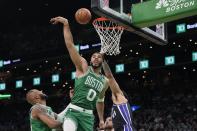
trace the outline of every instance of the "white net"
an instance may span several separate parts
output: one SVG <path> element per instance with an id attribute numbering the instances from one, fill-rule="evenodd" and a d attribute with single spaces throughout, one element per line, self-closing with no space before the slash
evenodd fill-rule
<path id="1" fill-rule="evenodd" d="M 101 53 L 105 53 L 107 55 L 116 55 L 120 53 L 119 43 L 120 43 L 121 36 L 123 32 L 124 28 L 116 23 L 113 22 L 108 19 L 104 18 L 97 18 L 97 19 L 93 21 L 93 25 L 97 32 L 100 38 L 101 42 Z"/>

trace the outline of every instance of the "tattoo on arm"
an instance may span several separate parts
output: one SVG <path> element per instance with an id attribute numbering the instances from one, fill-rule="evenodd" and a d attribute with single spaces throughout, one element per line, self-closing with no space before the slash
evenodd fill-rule
<path id="1" fill-rule="evenodd" d="M 123 93 L 122 92 L 120 88 L 113 75 L 111 71 L 109 66 L 105 60 L 104 59 L 103 65 L 103 69 L 106 77 L 108 78 L 109 82 L 108 82 L 110 87 L 112 91 L 115 96 L 119 93 Z"/>
<path id="2" fill-rule="evenodd" d="M 107 78 L 113 78 L 113 75 L 109 66 L 105 60 L 104 60 L 103 64 L 102 64 L 104 72 Z"/>

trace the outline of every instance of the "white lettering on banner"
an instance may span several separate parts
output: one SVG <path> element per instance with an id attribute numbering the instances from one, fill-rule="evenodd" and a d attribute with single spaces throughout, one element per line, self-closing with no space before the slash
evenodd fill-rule
<path id="1" fill-rule="evenodd" d="M 185 8 L 190 8 L 188 7 L 194 6 L 195 2 L 194 0 L 193 1 L 181 0 L 158 0 L 160 1 L 156 4 L 155 9 L 157 9 L 157 10 L 162 8 L 166 8 L 166 13 L 173 12 L 177 10 Z"/>
<path id="2" fill-rule="evenodd" d="M 4 66 L 5 65 L 7 65 L 11 64 L 11 60 L 6 60 L 8 61 L 3 61 Z"/>
<path id="3" fill-rule="evenodd" d="M 192 29 L 197 28 L 197 23 L 190 25 L 188 23 L 187 28 L 188 29 Z"/>
<path id="4" fill-rule="evenodd" d="M 83 45 L 85 46 L 80 46 L 80 50 L 82 50 L 89 49 L 89 45 Z"/>
<path id="5" fill-rule="evenodd" d="M 96 43 L 98 44 L 92 44 L 92 47 L 101 46 L 101 43 Z"/>

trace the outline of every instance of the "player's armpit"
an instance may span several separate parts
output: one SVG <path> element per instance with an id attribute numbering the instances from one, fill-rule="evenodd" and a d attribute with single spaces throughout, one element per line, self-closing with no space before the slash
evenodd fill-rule
<path id="1" fill-rule="evenodd" d="M 80 76 L 83 76 L 87 71 L 88 70 L 88 64 L 87 61 L 83 57 L 80 56 L 81 57 L 81 63 L 80 64 L 81 67 L 79 68 L 79 67 L 75 66 L 76 67 L 76 77 L 80 77 Z M 81 68 L 81 69 L 80 69 Z"/>

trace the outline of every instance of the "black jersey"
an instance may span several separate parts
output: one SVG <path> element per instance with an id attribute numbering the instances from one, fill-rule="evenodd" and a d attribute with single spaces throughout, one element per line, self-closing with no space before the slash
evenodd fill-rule
<path id="1" fill-rule="evenodd" d="M 113 126 L 115 130 L 116 131 L 135 131 L 134 126 L 133 128 L 132 117 L 132 113 L 131 108 L 129 103 L 126 103 L 122 104 L 117 104 L 119 105 L 113 104 L 112 111 L 112 118 Z"/>

